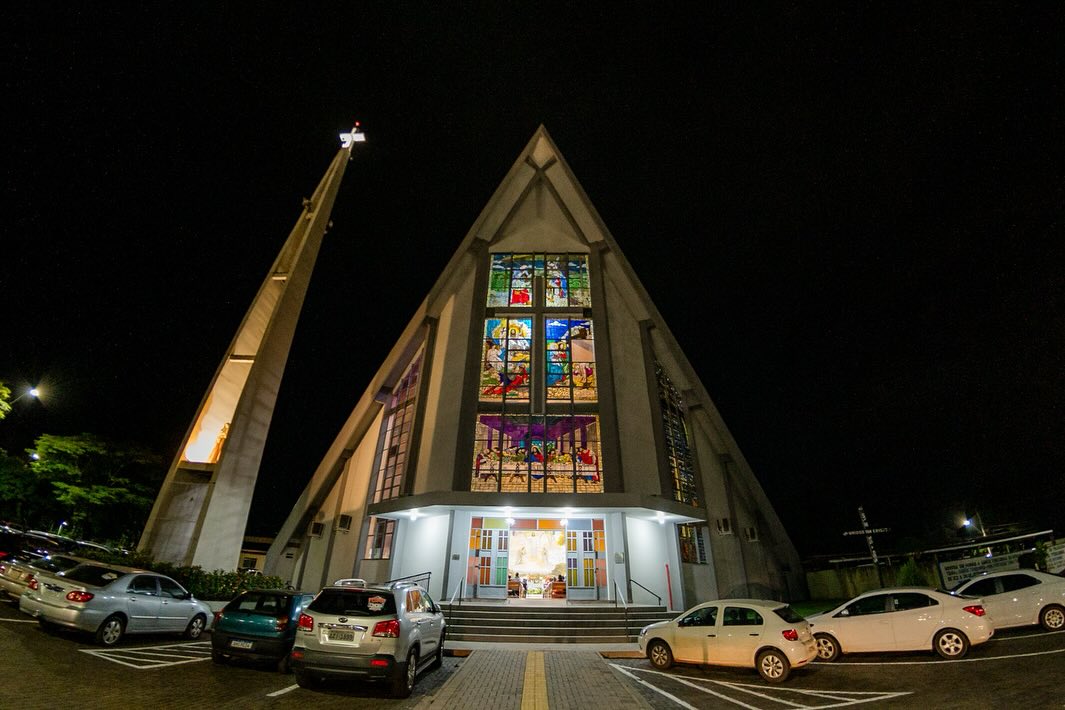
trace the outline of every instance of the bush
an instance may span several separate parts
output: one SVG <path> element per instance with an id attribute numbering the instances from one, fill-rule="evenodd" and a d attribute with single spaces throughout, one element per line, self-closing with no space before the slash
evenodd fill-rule
<path id="1" fill-rule="evenodd" d="M 223 570 L 208 572 L 197 566 L 177 566 L 166 562 L 156 561 L 149 555 L 141 551 L 132 551 L 128 554 L 110 553 L 94 550 L 78 551 L 79 556 L 95 559 L 106 563 L 149 570 L 168 576 L 176 580 L 196 597 L 202 600 L 228 601 L 243 591 L 250 589 L 285 589 L 287 585 L 281 577 L 249 574 L 245 571 L 227 572 Z"/>
<path id="2" fill-rule="evenodd" d="M 911 557 L 900 567 L 896 575 L 896 586 L 926 587 L 930 586 L 924 573 L 919 566 L 914 558 Z"/>

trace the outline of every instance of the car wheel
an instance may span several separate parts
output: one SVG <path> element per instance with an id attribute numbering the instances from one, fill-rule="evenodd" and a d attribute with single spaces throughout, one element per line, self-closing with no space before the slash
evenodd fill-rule
<path id="1" fill-rule="evenodd" d="M 225 654 L 216 649 L 212 648 L 211 658 L 214 663 L 219 664 L 225 664 L 227 660 Z"/>
<path id="2" fill-rule="evenodd" d="M 785 681 L 788 677 L 790 673 L 790 664 L 786 656 L 778 650 L 772 649 L 768 649 L 760 653 L 757 658 L 757 669 L 762 678 L 771 683 L 779 683 Z"/>
<path id="3" fill-rule="evenodd" d="M 656 640 L 649 645 L 647 651 L 647 656 L 651 663 L 656 669 L 663 670 L 669 669 L 673 665 L 674 659 L 670 648 L 664 641 Z"/>
<path id="4" fill-rule="evenodd" d="M 197 639 L 201 636 L 206 624 L 206 618 L 202 615 L 196 615 L 189 623 L 184 633 L 184 636 L 189 639 Z"/>
<path id="5" fill-rule="evenodd" d="M 294 671 L 294 675 L 297 685 L 302 688 L 306 688 L 310 689 L 318 687 L 320 684 L 320 678 L 301 671 Z"/>
<path id="6" fill-rule="evenodd" d="M 1042 610 L 1040 614 L 1040 623 L 1047 631 L 1058 631 L 1065 628 L 1065 609 L 1057 605 L 1050 605 Z"/>
<path id="7" fill-rule="evenodd" d="M 933 639 L 934 650 L 942 657 L 946 659 L 957 659 L 965 656 L 969 647 L 969 642 L 966 636 L 960 631 L 953 629 L 945 629 L 938 632 Z"/>
<path id="8" fill-rule="evenodd" d="M 815 634 L 818 659 L 825 662 L 832 662 L 838 659 L 840 653 L 840 649 L 837 641 L 830 634 Z"/>
<path id="9" fill-rule="evenodd" d="M 428 667 L 429 670 L 435 670 L 440 668 L 443 664 L 444 650 L 443 645 L 441 642 L 437 648 L 432 661 Z"/>
<path id="10" fill-rule="evenodd" d="M 398 698 L 405 698 L 411 696 L 415 682 L 417 671 L 417 652 L 413 649 L 408 653 L 405 666 L 397 668 L 397 675 L 393 681 L 392 690 L 392 696 Z"/>
<path id="11" fill-rule="evenodd" d="M 100 625 L 95 634 L 95 641 L 99 644 L 106 646 L 113 646 L 118 643 L 124 632 L 125 623 L 121 617 L 117 614 L 109 617 Z"/>

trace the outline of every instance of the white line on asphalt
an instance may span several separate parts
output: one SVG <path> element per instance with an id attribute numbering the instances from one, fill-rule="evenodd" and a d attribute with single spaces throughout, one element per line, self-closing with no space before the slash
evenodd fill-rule
<path id="1" fill-rule="evenodd" d="M 772 692 L 778 695 L 795 694 L 834 702 L 829 705 L 810 705 L 793 702 L 769 693 L 770 689 L 763 686 L 706 679 L 699 679 L 700 682 L 717 685 L 739 692 L 747 693 L 776 705 L 788 705 L 792 707 L 822 710 L 829 708 L 843 707 L 892 699 L 911 694 L 911 691 L 896 691 L 892 692 L 832 690 L 826 691 L 803 689 L 787 687 L 773 688 Z M 735 698 L 705 688 L 682 676 L 640 668 L 638 672 L 659 675 L 750 710 L 760 710 L 755 706 L 746 704 Z M 652 688 L 658 690 L 654 685 L 646 684 Z"/>
<path id="2" fill-rule="evenodd" d="M 921 661 L 848 662 L 842 663 L 830 663 L 820 662 L 816 665 L 820 668 L 843 668 L 849 666 L 879 666 L 902 665 L 925 665 L 934 664 L 939 665 L 949 663 L 969 663 L 1039 656 L 1065 653 L 1065 649 L 1056 650 L 1006 655 L 979 658 L 945 659 L 933 659 Z"/>
<path id="3" fill-rule="evenodd" d="M 624 667 L 616 664 L 611 663 L 610 665 L 617 670 L 625 675 L 630 677 L 638 683 L 670 699 L 682 707 L 692 710 L 698 710 L 696 707 L 691 705 L 671 694 L 639 678 Z"/>
<path id="4" fill-rule="evenodd" d="M 37 623 L 37 619 L 0 619 L 0 621 L 10 622 L 15 623 Z"/>
<path id="5" fill-rule="evenodd" d="M 274 697 L 282 695 L 291 691 L 299 687 L 298 685 L 292 685 L 277 691 L 267 694 L 266 698 L 267 697 Z"/>

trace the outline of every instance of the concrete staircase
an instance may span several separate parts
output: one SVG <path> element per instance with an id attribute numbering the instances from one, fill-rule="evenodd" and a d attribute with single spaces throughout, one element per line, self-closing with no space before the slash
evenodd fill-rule
<path id="1" fill-rule="evenodd" d="M 567 602 L 563 600 L 513 600 L 495 602 L 477 601 L 442 605 L 447 623 L 447 637 L 449 641 L 545 644 L 551 643 L 598 644 L 635 642 L 641 628 L 651 623 L 675 618 L 678 612 L 671 612 L 662 606 L 628 606 L 587 602 Z"/>

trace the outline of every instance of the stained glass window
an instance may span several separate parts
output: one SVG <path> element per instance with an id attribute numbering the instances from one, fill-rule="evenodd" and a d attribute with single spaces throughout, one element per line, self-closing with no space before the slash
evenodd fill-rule
<path id="1" fill-rule="evenodd" d="M 602 472 L 599 463 L 601 453 L 598 415 L 542 415 L 482 413 L 478 415 L 475 431 L 474 464 L 471 491 L 558 492 L 603 492 Z"/>
<path id="2" fill-rule="evenodd" d="M 698 507 L 700 503 L 698 493 L 692 452 L 689 443 L 688 431 L 685 416 L 683 399 L 661 367 L 660 363 L 656 362 L 655 369 L 666 449 L 667 461 L 671 474 L 673 486 L 673 496 L 675 500 Z"/>
<path id="3" fill-rule="evenodd" d="M 580 492 L 603 492 L 599 437 L 597 372 L 592 319 L 587 317 L 591 301 L 587 254 L 499 253 L 491 255 L 486 317 L 481 344 L 478 384 L 479 407 L 472 463 L 471 491 Z"/>
<path id="4" fill-rule="evenodd" d="M 552 318 L 547 319 L 545 326 L 545 352 L 547 399 L 566 401 L 595 401 L 597 397 L 595 352 L 591 319 Z"/>
<path id="5" fill-rule="evenodd" d="M 373 503 L 394 498 L 400 495 L 413 425 L 422 355 L 420 350 L 393 389 L 389 399 L 382 430 L 377 469 L 372 496 Z"/>
<path id="6" fill-rule="evenodd" d="M 587 254 L 522 254 L 498 253 L 492 255 L 487 301 L 487 307 L 514 307 L 521 308 L 534 306 L 534 284 L 537 277 L 542 278 L 544 283 L 545 303 L 546 307 L 587 307 L 591 305 L 588 271 Z"/>
<path id="7" fill-rule="evenodd" d="M 480 399 L 485 401 L 528 400 L 531 386 L 532 370 L 531 352 L 532 342 L 532 318 L 488 318 L 485 322 L 484 336 L 482 345 Z"/>

